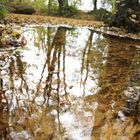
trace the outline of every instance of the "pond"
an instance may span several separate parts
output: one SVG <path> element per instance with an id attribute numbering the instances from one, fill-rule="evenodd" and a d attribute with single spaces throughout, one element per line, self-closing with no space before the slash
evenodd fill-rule
<path id="1" fill-rule="evenodd" d="M 22 32 L 22 35 L 27 39 L 27 45 L 21 48 L 0 50 L 0 112 L 1 116 L 0 123 L 0 138 L 3 140 L 11 139 L 9 140 L 94 140 L 98 139 L 105 140 L 119 140 L 123 139 L 127 140 L 140 138 L 140 43 L 128 40 L 118 39 L 113 37 L 105 36 L 96 33 L 86 28 L 80 28 L 58 27 L 47 25 L 38 26 L 34 25 L 30 25 L 22 27 L 15 27 L 15 29 Z"/>

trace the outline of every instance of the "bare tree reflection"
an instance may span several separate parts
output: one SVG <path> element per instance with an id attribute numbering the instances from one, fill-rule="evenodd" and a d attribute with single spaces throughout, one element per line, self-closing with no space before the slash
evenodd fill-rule
<path id="1" fill-rule="evenodd" d="M 48 46 L 46 50 L 47 56 L 47 58 L 43 66 L 42 73 L 41 72 L 41 77 L 38 84 L 37 85 L 35 96 L 34 95 L 33 101 L 33 103 L 36 97 L 39 93 L 41 86 L 41 85 L 43 78 L 44 73 L 47 66 L 47 64 L 49 61 L 47 60 L 50 60 L 50 55 L 51 51 L 50 53 L 51 49 L 51 31 L 52 33 L 51 29 L 53 28 L 48 27 L 46 32 L 45 28 L 42 28 L 45 30 L 43 32 L 47 33 L 47 45 L 46 43 L 45 47 Z M 37 44 L 39 44 L 38 42 Z"/>
<path id="2" fill-rule="evenodd" d="M 11 54 L 5 67 L 0 72 L 0 107 L 3 106 L 0 113 L 5 117 L 5 125 L 0 132 L 1 137 L 12 139 L 33 139 L 50 140 L 55 139 L 59 140 L 66 139 L 74 139 L 70 129 L 74 129 L 80 136 L 89 139 L 92 128 L 91 124 L 95 118 L 95 122 L 92 137 L 96 139 L 100 139 L 104 140 L 121 138 L 123 131 L 125 135 L 124 139 L 129 137 L 128 130 L 131 130 L 133 138 L 137 138 L 139 134 L 139 118 L 135 111 L 127 110 L 128 105 L 139 111 L 138 107 L 139 101 L 136 102 L 136 105 L 129 104 L 124 97 L 124 91 L 126 92 L 129 86 L 132 90 L 135 85 L 139 86 L 139 63 L 139 55 L 138 48 L 136 49 L 133 42 L 129 42 L 121 40 L 117 41 L 112 38 L 107 38 L 107 42 L 102 36 L 90 31 L 87 41 L 84 50 L 81 45 L 78 49 L 75 43 L 71 44 L 73 40 L 78 42 L 77 39 L 81 35 L 81 30 L 75 33 L 80 35 L 77 37 L 74 36 L 75 31 L 67 37 L 68 30 L 70 29 L 65 27 L 53 28 L 49 27 L 47 28 L 43 27 L 35 28 L 34 33 L 32 29 L 28 36 L 32 38 L 33 33 L 34 41 L 31 47 L 39 47 L 27 50 L 23 50 L 23 53 L 18 50 Z M 96 92 L 96 95 L 91 95 L 89 100 L 87 95 L 81 97 L 78 93 L 81 92 L 79 88 L 81 84 L 84 88 L 84 93 L 86 91 L 91 94 Z M 83 49 L 83 53 L 81 71 L 81 77 L 80 74 L 79 65 L 75 66 L 77 64 L 81 61 L 81 50 Z M 27 62 L 30 56 L 26 57 L 25 55 L 30 55 L 30 51 L 34 58 L 39 59 Z M 69 60 L 74 60 L 74 65 L 70 66 L 70 68 L 66 68 L 67 65 Z M 79 50 L 77 54 L 73 56 L 75 50 Z M 3 104 L 3 99 L 7 100 L 6 104 Z M 70 39 L 70 44 L 68 44 L 66 39 Z M 3 126 L 2 121 L 0 119 L 0 126 Z M 96 86 L 92 87 L 92 81 Z M 73 83 L 72 89 L 70 85 L 66 85 Z M 73 78 L 69 77 L 74 73 Z M 3 72 L 8 72 L 8 74 L 3 74 Z M 121 115 L 125 115 L 124 119 Z M 69 75 L 68 70 L 71 70 Z M 98 107 L 96 110 L 97 104 L 98 102 Z M 81 82 L 78 80 L 81 78 Z M 67 127 L 67 121 L 69 124 Z M 71 120 L 69 121 L 69 116 Z"/>
<path id="3" fill-rule="evenodd" d="M 62 129 L 61 124 L 59 119 L 60 115 L 60 96 L 63 96 L 63 94 L 61 94 L 62 90 L 62 86 L 64 86 L 64 92 L 65 90 L 64 96 L 68 95 L 67 94 L 66 89 L 66 84 L 65 63 L 65 55 L 66 51 L 65 49 L 66 37 L 66 33 L 68 29 L 68 28 L 63 27 L 59 27 L 57 30 L 51 44 L 51 32 L 49 27 L 48 30 L 47 34 L 48 38 L 48 46 L 46 54 L 46 60 L 43 67 L 41 75 L 41 80 L 40 78 L 38 85 L 37 83 L 37 88 L 32 103 L 35 103 L 36 98 L 39 96 L 41 96 L 43 95 L 40 95 L 41 89 L 41 87 L 43 89 L 43 93 L 44 101 L 41 106 L 42 107 L 46 104 L 48 105 L 46 106 L 45 107 L 46 113 L 49 114 L 49 108 L 50 108 L 54 107 L 57 112 L 57 118 L 58 122 L 57 127 L 58 125 L 57 132 L 57 136 L 54 137 L 58 137 L 60 140 L 62 133 Z M 42 87 L 43 77 L 44 77 L 46 76 L 45 85 L 43 88 Z M 65 83 L 62 83 L 62 80 L 61 73 L 63 73 L 63 82 Z M 50 102 L 49 102 L 51 98 L 51 103 L 52 101 L 54 105 L 52 106 Z M 47 76 L 45 75 L 45 70 L 47 70 Z M 54 133 L 54 130 L 50 132 Z M 50 126 L 49 126 L 50 128 L 52 127 Z M 61 62 L 62 60 L 62 64 Z"/>
<path id="4" fill-rule="evenodd" d="M 53 40 L 52 45 L 50 45 L 49 40 L 47 55 L 47 59 L 45 63 L 44 64 L 43 70 L 42 73 L 43 75 L 43 72 L 46 67 L 47 64 L 48 71 L 48 75 L 46 79 L 46 83 L 44 89 L 44 104 L 47 98 L 47 102 L 49 106 L 49 99 L 51 95 L 52 90 L 56 90 L 52 87 L 53 85 L 53 76 L 56 76 L 53 74 L 59 74 L 60 76 L 60 58 L 62 53 L 62 49 L 64 52 L 65 50 L 64 51 L 63 49 L 65 45 L 66 34 L 67 28 L 65 28 L 59 27 L 55 35 Z M 56 69 L 56 66 L 59 65 L 58 69 Z M 63 56 L 65 55 L 64 53 Z M 63 61 L 65 61 L 64 59 Z M 59 79 L 57 80 L 59 81 Z M 59 84 L 61 83 L 57 83 Z"/>
<path id="5" fill-rule="evenodd" d="M 2 69 L 0 66 L 0 112 L 1 116 L 0 121 L 0 139 L 8 138 L 7 135 L 9 127 L 8 121 L 9 113 L 8 103 L 6 98 L 5 93 L 3 86 L 4 86 L 3 79 L 1 73 Z"/>
<path id="6" fill-rule="evenodd" d="M 129 115 L 127 119 L 125 121 L 123 117 L 122 109 L 125 103 L 125 101 L 123 91 L 127 89 L 130 85 L 131 81 L 129 80 L 134 74 L 133 63 L 135 56 L 136 51 L 135 50 L 134 42 L 127 41 L 121 40 L 121 42 L 112 38 L 107 38 L 108 44 L 108 55 L 106 61 L 106 62 L 100 72 L 99 84 L 101 85 L 100 89 L 97 94 L 96 93 L 95 99 L 98 103 L 98 107 L 95 113 L 95 123 L 93 129 L 93 139 L 100 139 L 104 140 L 113 139 L 131 139 L 131 138 L 135 139 L 135 135 L 139 132 L 139 124 L 135 124 L 135 118 L 134 120 L 135 115 Z"/>
<path id="7" fill-rule="evenodd" d="M 82 79 L 83 72 L 85 68 L 86 70 L 86 72 L 84 80 L 83 81 L 81 78 L 81 83 L 83 83 L 84 89 L 83 93 L 85 94 L 85 87 L 88 76 L 89 70 L 89 61 L 90 53 L 92 46 L 93 32 L 92 30 L 90 33 L 90 35 L 88 39 L 85 47 L 83 53 L 82 63 L 81 72 L 81 77 Z"/>
<path id="8" fill-rule="evenodd" d="M 84 49 L 83 54 L 82 60 L 81 73 L 81 84 L 82 84 L 84 88 L 83 89 L 83 93 L 85 93 L 86 86 L 88 78 L 91 78 L 94 82 L 96 85 L 97 86 L 99 85 L 98 80 L 99 78 L 100 68 L 101 70 L 104 62 L 104 58 L 106 53 L 106 41 L 102 36 L 102 35 L 94 33 L 94 32 L 90 30 L 90 35 L 87 41 L 86 46 Z M 90 76 L 89 74 L 90 72 Z"/>
<path id="9" fill-rule="evenodd" d="M 58 132 L 57 136 L 59 140 L 60 139 L 62 134 L 61 129 L 61 124 L 59 119 L 60 113 L 60 93 L 61 77 L 60 79 L 61 65 L 60 61 L 61 59 L 61 55 L 63 55 L 63 58 L 65 58 L 64 55 L 66 54 L 62 54 L 62 50 L 65 52 L 65 50 L 63 50 L 65 46 L 66 40 L 66 31 L 69 29 L 65 28 L 59 27 L 55 35 L 54 39 L 52 43 L 51 48 L 47 55 L 48 61 L 48 75 L 46 79 L 46 84 L 44 90 L 44 98 L 48 97 L 47 102 L 48 106 L 49 104 L 50 96 L 52 99 L 52 97 L 56 98 L 57 103 L 56 108 L 57 112 L 58 126 Z M 53 75 L 54 77 L 56 73 L 56 77 L 57 83 L 56 89 L 53 86 Z M 65 63 L 64 62 L 65 60 L 63 60 L 63 66 L 64 67 L 65 67 Z M 55 93 L 55 89 L 56 91 L 56 95 L 52 95 L 52 93 Z M 64 69 L 64 68 L 63 68 L 63 72 L 65 72 Z M 65 89 L 66 91 L 66 87 L 64 87 Z M 52 59 L 51 57 L 52 54 Z"/>
<path id="10" fill-rule="evenodd" d="M 34 42 L 35 40 L 35 46 L 39 48 L 38 49 L 42 50 L 46 52 L 47 52 L 47 37 L 46 39 L 47 31 L 49 31 L 44 28 L 46 27 L 41 26 L 34 28 L 36 29 L 35 33 L 37 34 L 37 38 L 36 36 Z"/>
<path id="11" fill-rule="evenodd" d="M 3 80 L 0 76 L 0 104 L 1 118 L 0 136 L 6 138 L 5 134 L 9 138 L 14 139 L 18 139 L 26 137 L 30 139 L 30 138 L 43 139 L 53 139 L 55 131 L 56 128 L 58 138 L 61 139 L 63 131 L 60 120 L 60 110 L 63 105 L 62 98 L 68 99 L 65 69 L 65 61 L 66 51 L 65 47 L 66 41 L 66 33 L 69 28 L 63 27 L 59 27 L 56 32 L 52 41 L 52 32 L 50 27 L 48 30 L 44 30 L 44 28 L 38 29 L 38 33 L 39 35 L 36 44 L 43 49 L 46 54 L 46 60 L 43 67 L 40 80 L 39 78 L 39 83 L 35 82 L 36 86 L 35 93 L 30 90 L 35 91 L 30 88 L 30 84 L 27 75 L 29 75 L 27 71 L 29 66 L 22 58 L 19 51 L 15 51 L 10 57 L 8 62 L 6 68 L 8 75 L 5 79 L 6 81 L 5 85 L 6 93 L 6 97 L 8 101 L 7 109 L 11 114 L 5 114 L 5 107 L 1 109 L 2 105 L 2 100 L 4 99 L 3 92 Z M 56 117 L 58 122 L 59 123 L 55 124 L 54 115 L 50 114 L 54 109 L 57 113 Z M 36 101 L 37 97 L 41 97 L 42 95 L 44 97 L 44 101 L 41 105 L 38 101 Z M 3 126 L 3 119 L 5 124 Z M 36 38 L 36 34 L 34 37 Z M 10 127 L 8 126 L 10 123 Z M 47 40 L 46 38 L 47 35 Z"/>

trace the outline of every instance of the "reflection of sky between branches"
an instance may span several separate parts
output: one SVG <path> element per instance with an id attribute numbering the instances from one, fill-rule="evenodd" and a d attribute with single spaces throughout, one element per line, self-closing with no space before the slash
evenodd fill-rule
<path id="1" fill-rule="evenodd" d="M 76 32 L 78 35 L 78 37 L 75 37 L 67 36 L 67 42 L 66 46 L 67 52 L 65 66 L 66 64 L 66 74 L 67 84 L 70 85 L 74 86 L 69 92 L 73 95 L 78 96 L 82 96 L 83 92 L 82 93 L 83 87 L 81 87 L 79 86 L 81 85 L 76 82 L 80 82 L 79 76 L 80 77 L 81 59 L 82 56 L 80 55 L 79 54 L 80 60 L 79 59 L 77 56 L 73 58 L 72 54 L 75 54 L 76 51 L 78 51 L 76 48 L 72 48 L 71 50 L 70 46 L 73 47 L 71 43 L 71 40 L 76 40 L 74 47 L 76 44 L 78 49 L 79 48 L 79 52 L 82 48 L 84 48 L 86 44 L 87 36 L 89 36 L 89 30 L 83 29 L 77 29 Z M 32 82 L 38 81 L 41 75 L 42 69 L 44 65 L 45 57 L 47 55 L 42 55 L 44 54 L 41 50 L 37 51 L 39 50 L 34 46 L 34 43 L 32 39 L 29 38 L 32 38 L 32 32 L 27 32 L 27 35 L 26 33 L 23 35 L 28 36 L 29 41 L 28 39 L 27 43 L 28 42 L 27 46 L 31 46 L 27 49 L 22 52 L 23 58 L 22 58 L 26 63 L 27 61 L 29 66 L 26 70 L 27 73 L 26 74 L 28 78 L 28 83 L 32 83 L 34 84 L 30 84 L 30 86 L 32 89 L 36 88 L 36 83 L 34 83 Z M 92 87 L 96 88 L 96 84 L 95 81 L 94 81 L 89 78 L 87 82 L 88 83 L 86 86 L 86 94 L 88 95 L 93 94 L 90 89 L 94 88 Z M 45 70 L 46 74 L 47 76 L 47 70 Z M 95 38 L 97 37 L 95 36 L 94 36 Z M 84 74 L 83 76 L 85 76 Z M 71 64 L 73 65 L 70 65 Z M 74 84 L 71 84 L 72 83 Z"/>

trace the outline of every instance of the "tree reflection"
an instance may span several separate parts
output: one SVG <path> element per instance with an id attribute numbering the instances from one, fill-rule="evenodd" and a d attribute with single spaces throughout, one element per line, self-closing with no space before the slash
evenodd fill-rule
<path id="1" fill-rule="evenodd" d="M 89 61 L 90 53 L 92 46 L 93 33 L 91 30 L 90 35 L 88 39 L 85 47 L 83 51 L 82 65 L 81 70 L 81 77 L 82 79 L 83 72 L 85 68 L 86 70 L 86 72 L 84 80 L 82 80 L 81 78 L 81 83 L 83 83 L 84 89 L 83 93 L 85 94 L 85 87 L 88 76 L 89 70 Z"/>
<path id="2" fill-rule="evenodd" d="M 134 42 L 127 41 L 121 40 L 121 42 L 118 40 L 113 39 L 115 38 L 107 38 L 108 44 L 108 53 L 105 64 L 103 66 L 100 72 L 99 82 L 100 88 L 100 90 L 96 93 L 95 98 L 95 99 L 98 103 L 98 107 L 95 113 L 95 121 L 93 129 L 93 139 L 101 139 L 105 140 L 112 139 L 122 139 L 122 138 L 126 139 L 135 138 L 135 134 L 140 131 L 139 130 L 138 128 L 139 124 L 135 124 L 135 122 L 134 115 L 129 115 L 127 119 L 124 121 L 122 117 L 123 117 L 123 113 L 122 109 L 125 103 L 125 101 L 123 91 L 127 89 L 127 87 L 131 86 L 131 82 L 130 80 L 131 78 L 134 74 L 135 69 L 133 69 L 133 64 L 135 56 L 136 51 L 135 49 Z M 128 129 L 134 131 L 129 131 L 128 133 Z"/>
<path id="3" fill-rule="evenodd" d="M 33 36 L 34 34 L 34 43 L 35 47 L 36 47 L 40 50 L 42 50 L 46 53 L 50 52 L 49 51 L 50 48 L 51 50 L 51 43 L 53 39 L 53 37 L 55 33 L 57 30 L 57 28 L 48 27 L 46 28 L 42 26 L 37 26 L 36 28 L 35 26 L 34 32 Z"/>
<path id="4" fill-rule="evenodd" d="M 34 105 L 36 101 L 39 96 L 43 96 L 44 97 L 44 101 L 42 102 L 41 107 L 44 108 L 47 116 L 54 117 L 49 113 L 53 110 L 51 109 L 55 109 L 57 112 L 57 119 L 58 124 L 54 124 L 54 122 L 50 122 L 52 123 L 51 125 L 47 127 L 47 129 L 51 129 L 50 133 L 52 138 L 54 134 L 55 136 L 54 129 L 56 129 L 57 133 L 58 134 L 54 137 L 58 137 L 58 139 L 60 139 L 62 134 L 62 129 L 61 124 L 59 119 L 60 113 L 60 108 L 61 110 L 60 103 L 60 96 L 65 96 L 66 100 L 67 98 L 66 83 L 65 64 L 65 58 L 66 52 L 65 48 L 66 40 L 66 33 L 68 29 L 68 28 L 63 27 L 59 27 L 56 32 L 52 41 L 51 40 L 52 37 L 51 34 L 50 28 L 48 28 L 47 35 L 48 39 L 47 43 L 46 60 L 44 64 L 39 82 L 37 85 L 36 91 L 34 95 L 34 97 L 32 101 L 32 106 Z M 65 94 L 61 93 L 62 91 L 62 86 L 64 86 L 64 88 Z M 49 135 L 42 134 L 42 138 L 47 136 Z M 62 81 L 61 73 L 63 73 L 63 79 Z M 43 85 L 43 80 L 45 77 L 45 81 Z M 45 72 L 47 69 L 47 77 Z M 57 128 L 56 126 L 58 126 L 58 130 Z M 51 101 L 51 103 L 50 104 L 50 99 Z M 45 85 L 44 86 L 44 87 L 41 86 Z M 44 112 L 44 110 L 41 111 Z M 52 121 L 54 121 L 53 118 Z M 53 103 L 53 105 L 51 104 L 52 103 Z M 44 117 L 46 116 L 41 116 Z M 48 132 L 46 129 L 45 130 Z M 62 64 L 61 62 L 62 60 Z M 63 80 L 63 84 L 62 82 Z"/>
<path id="5" fill-rule="evenodd" d="M 1 118 L 5 118 L 4 121 L 0 120 L 0 132 L 1 138 L 18 139 L 39 139 L 43 140 L 60 139 L 74 139 L 73 132 L 69 129 L 73 129 L 81 136 L 79 137 L 85 136 L 83 139 L 89 138 L 92 127 L 93 117 L 95 114 L 95 124 L 93 130 L 93 134 L 94 138 L 109 139 L 115 135 L 121 135 L 115 128 L 119 128 L 122 126 L 116 123 L 125 122 L 130 123 L 130 121 L 138 120 L 138 116 L 136 117 L 135 112 L 129 113 L 127 121 L 122 121 L 118 113 L 119 111 L 123 113 L 123 107 L 126 106 L 125 100 L 123 97 L 123 91 L 128 89 L 126 87 L 138 85 L 139 86 L 139 63 L 139 58 L 138 48 L 136 49 L 133 43 L 128 43 L 122 40 L 119 42 L 114 39 L 105 39 L 100 35 L 88 30 L 84 32 L 89 35 L 86 42 L 84 46 L 77 47 L 78 41 L 78 37 L 82 37 L 81 32 L 84 29 L 74 32 L 67 32 L 71 29 L 64 27 L 52 28 L 36 27 L 29 32 L 28 37 L 31 37 L 30 42 L 29 50 L 15 50 L 5 58 L 0 73 L 0 108 Z M 96 93 L 96 95 L 90 95 L 94 98 L 94 102 L 88 100 L 87 92 L 91 94 Z M 81 89 L 84 89 L 85 95 L 81 97 Z M 82 58 L 81 69 L 78 67 Z M 30 62 L 30 53 L 33 59 Z M 99 105 L 95 113 L 95 111 L 98 102 Z M 66 118 L 71 117 L 71 122 Z M 80 83 L 84 88 L 80 89 Z M 114 128 L 115 133 L 114 135 L 112 133 Z M 69 62 L 74 62 L 74 64 L 69 64 Z M 31 39 L 33 34 L 34 40 Z M 67 36 L 67 33 L 72 33 Z M 72 55 L 76 53 L 78 55 Z M 67 121 L 69 124 L 67 127 Z M 139 131 L 137 131 L 136 136 Z"/>
<path id="6" fill-rule="evenodd" d="M 56 105 L 57 114 L 58 124 L 58 133 L 57 135 L 58 139 L 61 139 L 62 135 L 61 128 L 61 124 L 59 119 L 60 113 L 60 93 L 61 79 L 60 75 L 61 71 L 61 64 L 60 59 L 61 61 L 61 55 L 63 55 L 63 67 L 62 69 L 64 77 L 65 78 L 65 50 L 66 36 L 66 32 L 68 29 L 69 28 L 59 27 L 54 37 L 54 39 L 51 46 L 49 47 L 51 47 L 48 52 L 47 55 L 48 73 L 48 75 L 46 79 L 44 91 L 44 98 L 45 100 L 47 96 L 47 102 L 48 106 L 49 104 L 50 97 L 56 99 L 57 104 Z M 53 80 L 53 76 L 56 77 L 56 86 L 54 87 L 53 81 L 55 78 Z M 64 80 L 64 85 L 65 95 L 66 93 L 66 86 L 65 79 Z M 52 54 L 52 59 L 51 57 Z"/>
<path id="7" fill-rule="evenodd" d="M 53 82 L 55 82 L 53 78 L 55 77 L 55 80 L 57 77 L 58 81 L 57 84 L 60 85 L 60 73 L 61 71 L 60 66 L 61 64 L 62 66 L 63 75 L 65 75 L 65 50 L 66 36 L 66 32 L 68 29 L 69 28 L 59 27 L 53 39 L 52 44 L 50 44 L 50 35 L 48 32 L 48 48 L 46 62 L 44 64 L 42 72 L 40 81 L 38 85 L 37 86 L 37 90 L 36 95 L 37 95 L 40 89 L 41 82 L 43 77 L 43 74 L 47 66 L 48 76 L 46 78 L 44 90 L 44 103 L 46 102 L 46 98 L 48 103 L 51 95 L 51 91 L 52 92 L 56 90 L 56 86 L 54 89 L 54 85 Z M 63 58 L 63 62 L 64 63 L 60 64 L 61 54 Z M 64 88 L 66 93 L 66 84 L 64 79 L 64 83 L 65 87 Z M 65 76 L 63 77 L 65 78 Z"/>
<path id="8" fill-rule="evenodd" d="M 8 121 L 9 117 L 9 109 L 8 102 L 5 95 L 4 85 L 2 76 L 1 71 L 2 73 L 2 67 L 0 67 L 0 112 L 1 116 L 0 121 L 0 139 L 7 138 L 8 138 L 7 135 L 9 127 Z"/>
<path id="9" fill-rule="evenodd" d="M 91 78 L 93 82 L 97 85 L 95 86 L 99 86 L 99 82 L 98 82 L 100 71 L 102 68 L 104 62 L 104 58 L 106 53 L 106 44 L 107 44 L 105 39 L 102 36 L 102 35 L 94 33 L 94 32 L 90 30 L 90 34 L 88 39 L 86 43 L 86 45 L 83 51 L 82 61 L 81 70 L 81 84 L 82 84 L 84 88 L 83 89 L 83 93 L 85 93 L 85 90 L 88 83 L 87 82 L 88 78 Z"/>

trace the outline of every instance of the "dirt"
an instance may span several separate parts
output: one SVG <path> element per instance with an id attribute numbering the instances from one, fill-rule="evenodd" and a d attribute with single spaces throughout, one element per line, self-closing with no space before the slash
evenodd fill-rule
<path id="1" fill-rule="evenodd" d="M 108 27 L 109 26 L 100 21 L 90 20 L 92 19 L 86 20 L 84 19 L 79 17 L 79 19 L 73 18 L 56 17 L 48 16 L 32 15 L 14 14 L 8 14 L 5 18 L 7 23 L 14 23 L 23 25 L 26 24 L 46 24 L 57 25 L 61 25 L 73 27 L 86 27 L 96 32 L 100 32 L 100 33 L 122 38 L 126 38 L 136 40 L 140 40 L 140 33 L 135 33 L 137 34 L 131 33 L 130 33 L 126 30 L 124 28 Z"/>
<path id="2" fill-rule="evenodd" d="M 72 18 L 56 17 L 47 16 L 31 15 L 15 14 L 9 14 L 5 19 L 9 21 L 9 23 L 13 22 L 17 23 L 21 24 L 19 23 L 38 24 L 44 24 L 48 23 L 54 25 L 58 25 L 62 24 L 75 27 L 75 26 L 86 27 L 84 26 L 89 27 L 98 28 L 104 26 L 103 22 L 96 21 L 90 20 L 86 20 L 82 19 L 80 20 Z"/>

